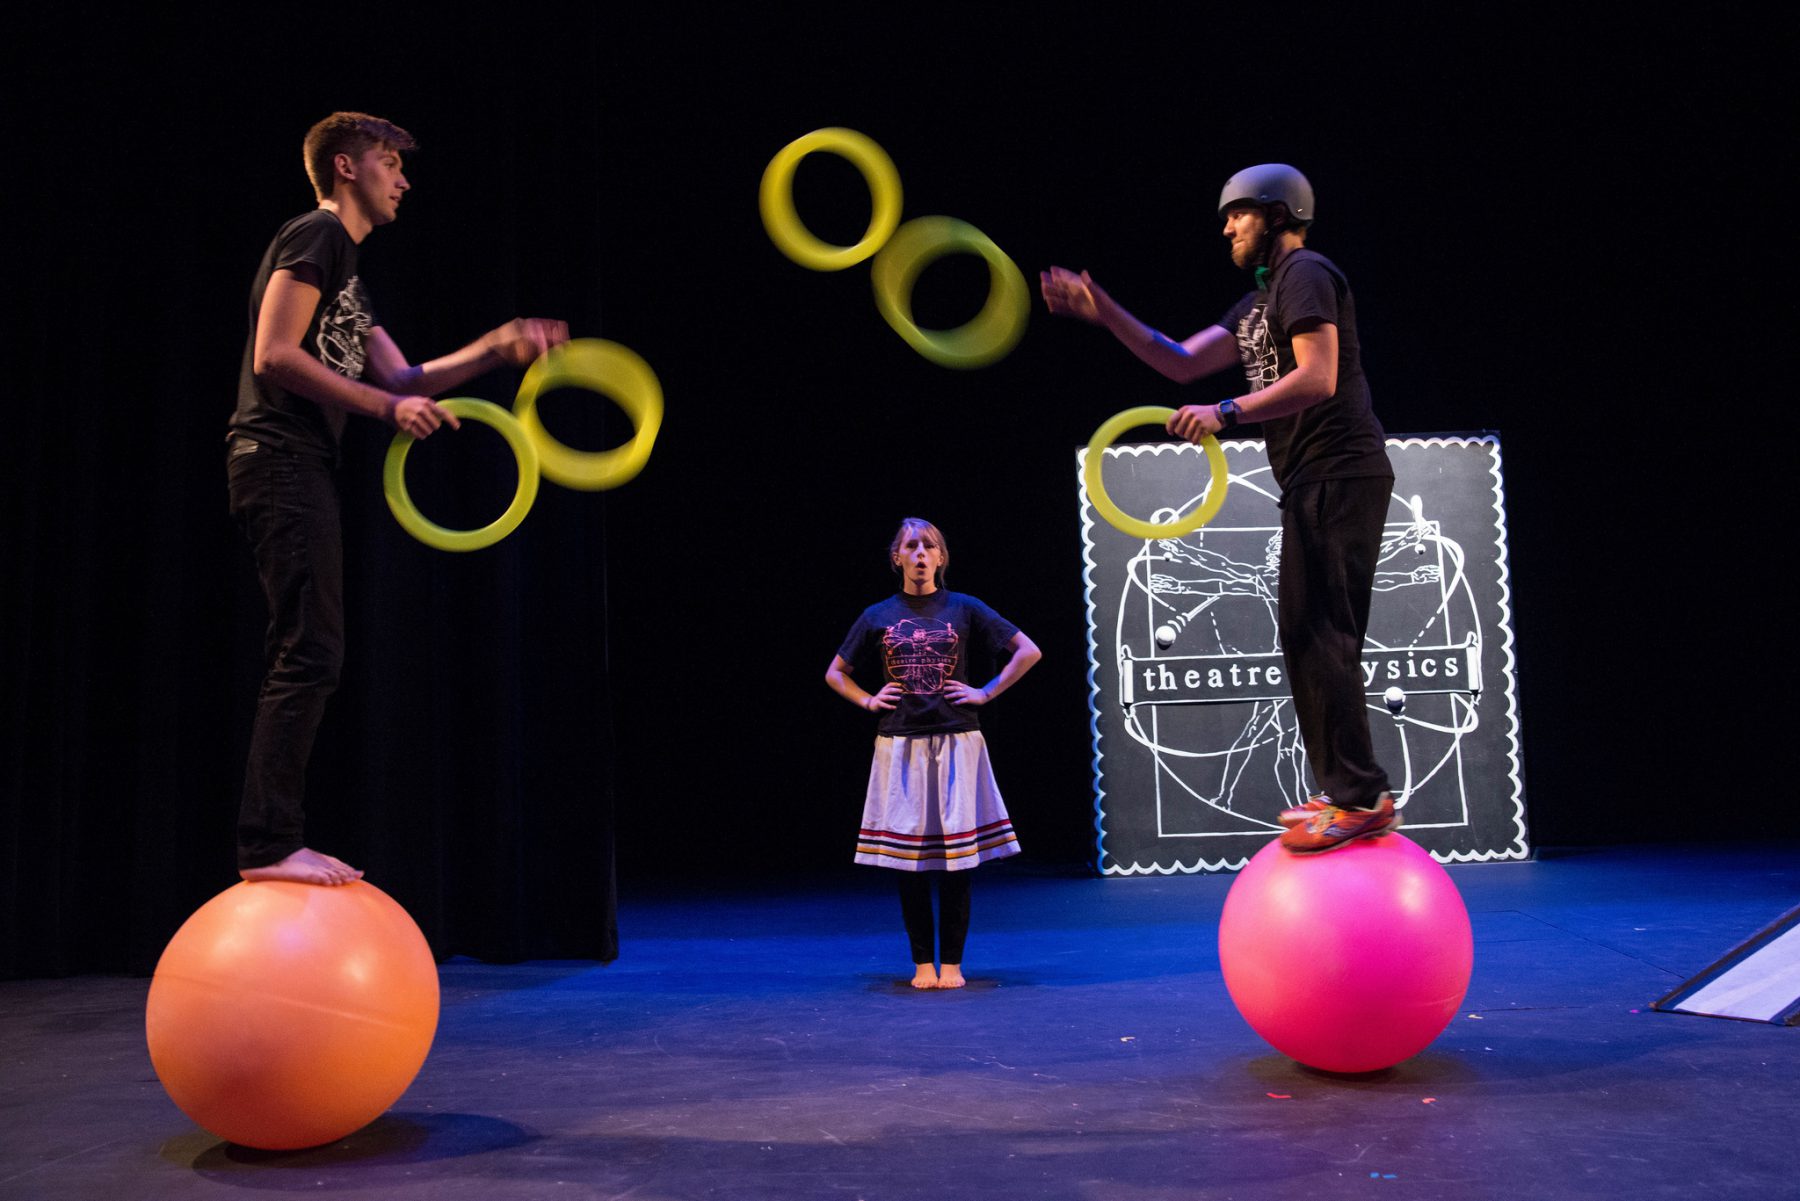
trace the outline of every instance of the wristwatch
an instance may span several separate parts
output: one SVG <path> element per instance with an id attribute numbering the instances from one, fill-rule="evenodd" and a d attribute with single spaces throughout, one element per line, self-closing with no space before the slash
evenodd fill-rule
<path id="1" fill-rule="evenodd" d="M 1235 427 L 1238 423 L 1240 415 L 1238 404 L 1234 399 L 1227 399 L 1222 401 L 1216 406 L 1219 419 L 1222 427 L 1227 429 Z"/>

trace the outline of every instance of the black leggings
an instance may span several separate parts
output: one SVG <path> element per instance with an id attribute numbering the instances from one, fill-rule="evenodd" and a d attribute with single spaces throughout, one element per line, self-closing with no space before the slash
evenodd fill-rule
<path id="1" fill-rule="evenodd" d="M 915 964 L 938 962 L 949 964 L 961 964 L 970 918 L 970 870 L 957 871 L 900 872 L 898 885 L 903 915 Z M 934 959 L 934 928 L 930 883 L 932 876 L 939 879 L 938 957 Z"/>

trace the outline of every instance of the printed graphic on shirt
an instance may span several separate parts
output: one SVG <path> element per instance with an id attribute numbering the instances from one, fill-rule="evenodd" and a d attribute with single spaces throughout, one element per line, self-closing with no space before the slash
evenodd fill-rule
<path id="1" fill-rule="evenodd" d="M 907 694 L 928 695 L 941 693 L 946 682 L 956 670 L 961 640 L 954 626 L 949 623 L 929 618 L 907 618 L 886 629 L 881 640 L 887 678 L 901 684 Z"/>
<path id="2" fill-rule="evenodd" d="M 1260 391 L 1278 380 L 1279 359 L 1266 322 L 1267 301 L 1259 299 L 1240 321 L 1236 333 L 1239 356 L 1251 391 Z"/>
<path id="3" fill-rule="evenodd" d="M 317 345 L 319 357 L 326 366 L 351 379 L 359 379 L 363 373 L 366 357 L 366 338 L 372 323 L 366 298 L 359 276 L 352 276 L 338 295 L 329 302 L 320 318 Z"/>

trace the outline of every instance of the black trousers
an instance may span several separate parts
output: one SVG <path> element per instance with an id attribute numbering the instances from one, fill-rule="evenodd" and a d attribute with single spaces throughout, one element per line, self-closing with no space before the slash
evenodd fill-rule
<path id="1" fill-rule="evenodd" d="M 970 918 L 970 870 L 957 871 L 897 872 L 903 917 L 911 946 L 912 960 L 915 964 L 930 963 L 961 964 Z M 939 881 L 939 915 L 935 939 L 930 881 L 935 876 Z"/>
<path id="2" fill-rule="evenodd" d="M 1278 599 L 1278 626 L 1301 735 L 1317 788 L 1341 806 L 1372 807 L 1388 785 L 1387 774 L 1375 760 L 1371 742 L 1361 658 L 1382 531 L 1392 490 L 1392 479 L 1382 477 L 1327 480 L 1286 490 L 1283 497 L 1283 534 Z"/>
<path id="3" fill-rule="evenodd" d="M 336 471 L 327 460 L 284 452 L 235 435 L 229 441 L 227 469 L 231 512 L 250 544 L 270 616 L 265 642 L 265 675 L 258 698 L 247 763 L 238 826 L 238 867 L 251 868 L 276 862 L 304 845 L 305 772 L 327 701 L 338 684 L 344 652 L 344 634 L 341 514 Z"/>

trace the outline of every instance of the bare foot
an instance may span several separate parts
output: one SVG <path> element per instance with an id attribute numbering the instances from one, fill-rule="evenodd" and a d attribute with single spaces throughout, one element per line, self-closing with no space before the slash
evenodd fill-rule
<path id="1" fill-rule="evenodd" d="M 362 872 L 333 857 L 303 847 L 278 862 L 260 867 L 239 870 L 242 879 L 249 882 L 285 881 L 328 886 L 344 885 L 362 878 Z"/>
<path id="2" fill-rule="evenodd" d="M 965 987 L 966 981 L 958 964 L 944 964 L 937 978 L 936 987 L 943 989 L 952 989 Z"/>
<path id="3" fill-rule="evenodd" d="M 930 989 L 939 987 L 940 979 L 933 963 L 921 963 L 916 965 L 916 972 L 910 984 L 916 989 Z"/>

